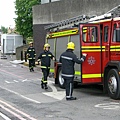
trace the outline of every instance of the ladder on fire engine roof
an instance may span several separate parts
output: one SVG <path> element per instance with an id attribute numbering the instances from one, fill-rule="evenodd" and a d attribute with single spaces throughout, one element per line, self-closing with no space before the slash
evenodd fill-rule
<path id="1" fill-rule="evenodd" d="M 68 29 L 68 25 L 70 27 L 77 25 L 81 22 L 91 22 L 105 19 L 109 18 L 120 17 L 120 5 L 118 5 L 118 6 L 112 9 L 103 15 L 97 16 L 92 16 L 90 17 L 85 15 L 81 15 L 68 19 L 55 23 L 44 27 L 46 31 L 47 30 L 51 30 L 54 31 L 61 28 L 66 28 L 67 27 Z"/>
<path id="2" fill-rule="evenodd" d="M 88 19 L 89 19 L 89 17 L 85 15 L 79 15 L 79 16 L 68 19 L 58 22 L 57 23 L 46 26 L 45 25 L 45 30 L 50 30 L 56 28 L 58 28 L 66 26 L 68 27 L 69 25 L 73 24 L 73 25 L 77 23 L 80 23 L 80 21 L 84 21 Z"/>
<path id="3" fill-rule="evenodd" d="M 120 5 L 118 5 L 118 6 L 112 9 L 106 13 L 102 15 L 98 16 L 95 17 L 90 19 L 89 22 L 101 20 L 108 18 L 120 17 Z"/>

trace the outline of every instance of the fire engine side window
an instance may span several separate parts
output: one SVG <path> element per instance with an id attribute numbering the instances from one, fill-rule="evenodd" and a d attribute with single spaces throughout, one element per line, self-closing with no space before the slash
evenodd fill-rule
<path id="1" fill-rule="evenodd" d="M 80 56 L 80 46 L 79 35 L 75 35 L 71 36 L 71 41 L 75 43 L 75 48 L 74 52 L 79 58 Z"/>
<path id="2" fill-rule="evenodd" d="M 114 24 L 113 37 L 113 42 L 116 42 L 116 24 Z"/>
<path id="3" fill-rule="evenodd" d="M 46 43 L 47 41 L 50 45 L 50 50 L 56 58 L 56 51 L 55 47 L 56 43 L 56 38 L 51 38 L 53 39 L 47 39 Z M 54 66 L 54 61 L 51 61 L 51 67 L 53 70 Z"/>
<path id="4" fill-rule="evenodd" d="M 104 29 L 104 42 L 107 42 L 108 40 L 108 29 L 109 31 L 108 26 L 105 26 Z"/>
<path id="5" fill-rule="evenodd" d="M 56 59 L 59 60 L 60 55 L 65 51 L 68 43 L 68 36 L 64 37 L 58 37 L 56 43 L 56 49 L 57 47 L 56 52 Z"/>
<path id="6" fill-rule="evenodd" d="M 117 28 L 117 25 L 115 23 L 114 25 L 113 38 L 113 42 L 120 42 L 120 24 Z"/>
<path id="7" fill-rule="evenodd" d="M 50 50 L 54 55 L 55 53 L 54 47 L 55 48 L 54 46 L 55 38 L 51 39 L 47 39 L 49 40 L 47 41 L 50 45 Z"/>
<path id="8" fill-rule="evenodd" d="M 97 27 L 92 27 L 94 26 L 90 27 L 92 26 L 88 27 L 83 27 L 82 32 L 83 30 L 83 41 L 86 42 L 97 42 L 98 40 Z"/>

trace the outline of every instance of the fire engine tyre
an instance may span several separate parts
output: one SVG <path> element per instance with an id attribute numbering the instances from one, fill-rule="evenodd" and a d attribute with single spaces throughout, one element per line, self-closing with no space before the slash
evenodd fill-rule
<path id="1" fill-rule="evenodd" d="M 64 79 L 62 78 L 61 73 L 61 67 L 59 67 L 57 74 L 57 78 L 59 86 L 59 87 L 64 89 L 65 87 Z"/>
<path id="2" fill-rule="evenodd" d="M 111 69 L 108 74 L 107 79 L 107 84 L 108 92 L 109 96 L 113 99 L 120 99 L 120 77 L 118 73 L 118 70 L 116 69 Z"/>

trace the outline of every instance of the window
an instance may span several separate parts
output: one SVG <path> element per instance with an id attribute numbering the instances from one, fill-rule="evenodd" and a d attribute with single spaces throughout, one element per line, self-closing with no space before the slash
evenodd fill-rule
<path id="1" fill-rule="evenodd" d="M 41 4 L 48 3 L 49 3 L 49 0 L 41 0 Z"/>
<path id="2" fill-rule="evenodd" d="M 51 2 L 59 1 L 61 0 L 51 0 Z"/>
<path id="3" fill-rule="evenodd" d="M 97 27 L 93 27 L 89 26 L 91 27 L 83 27 L 82 32 L 83 30 L 83 41 L 86 42 L 97 42 L 98 41 L 98 37 L 97 30 L 98 32 Z"/>
<path id="4" fill-rule="evenodd" d="M 61 1 L 59 0 L 41 0 L 41 4 L 53 2 L 57 1 Z"/>
<path id="5" fill-rule="evenodd" d="M 115 23 L 114 25 L 113 34 L 113 42 L 120 42 L 120 25 L 118 24 L 119 25 L 118 27 Z"/>
<path id="6" fill-rule="evenodd" d="M 108 40 L 108 29 L 109 31 L 108 26 L 105 26 L 104 29 L 104 42 L 107 42 Z"/>

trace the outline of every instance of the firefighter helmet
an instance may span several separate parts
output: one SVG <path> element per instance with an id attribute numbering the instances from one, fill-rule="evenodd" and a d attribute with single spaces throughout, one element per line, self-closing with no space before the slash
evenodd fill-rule
<path id="1" fill-rule="evenodd" d="M 67 45 L 67 49 L 71 49 L 74 50 L 75 48 L 75 44 L 73 42 L 69 42 Z"/>
<path id="2" fill-rule="evenodd" d="M 29 42 L 29 44 L 33 44 L 33 42 Z"/>
<path id="3" fill-rule="evenodd" d="M 44 46 L 44 51 L 46 47 L 50 48 L 50 46 L 47 42 Z"/>

